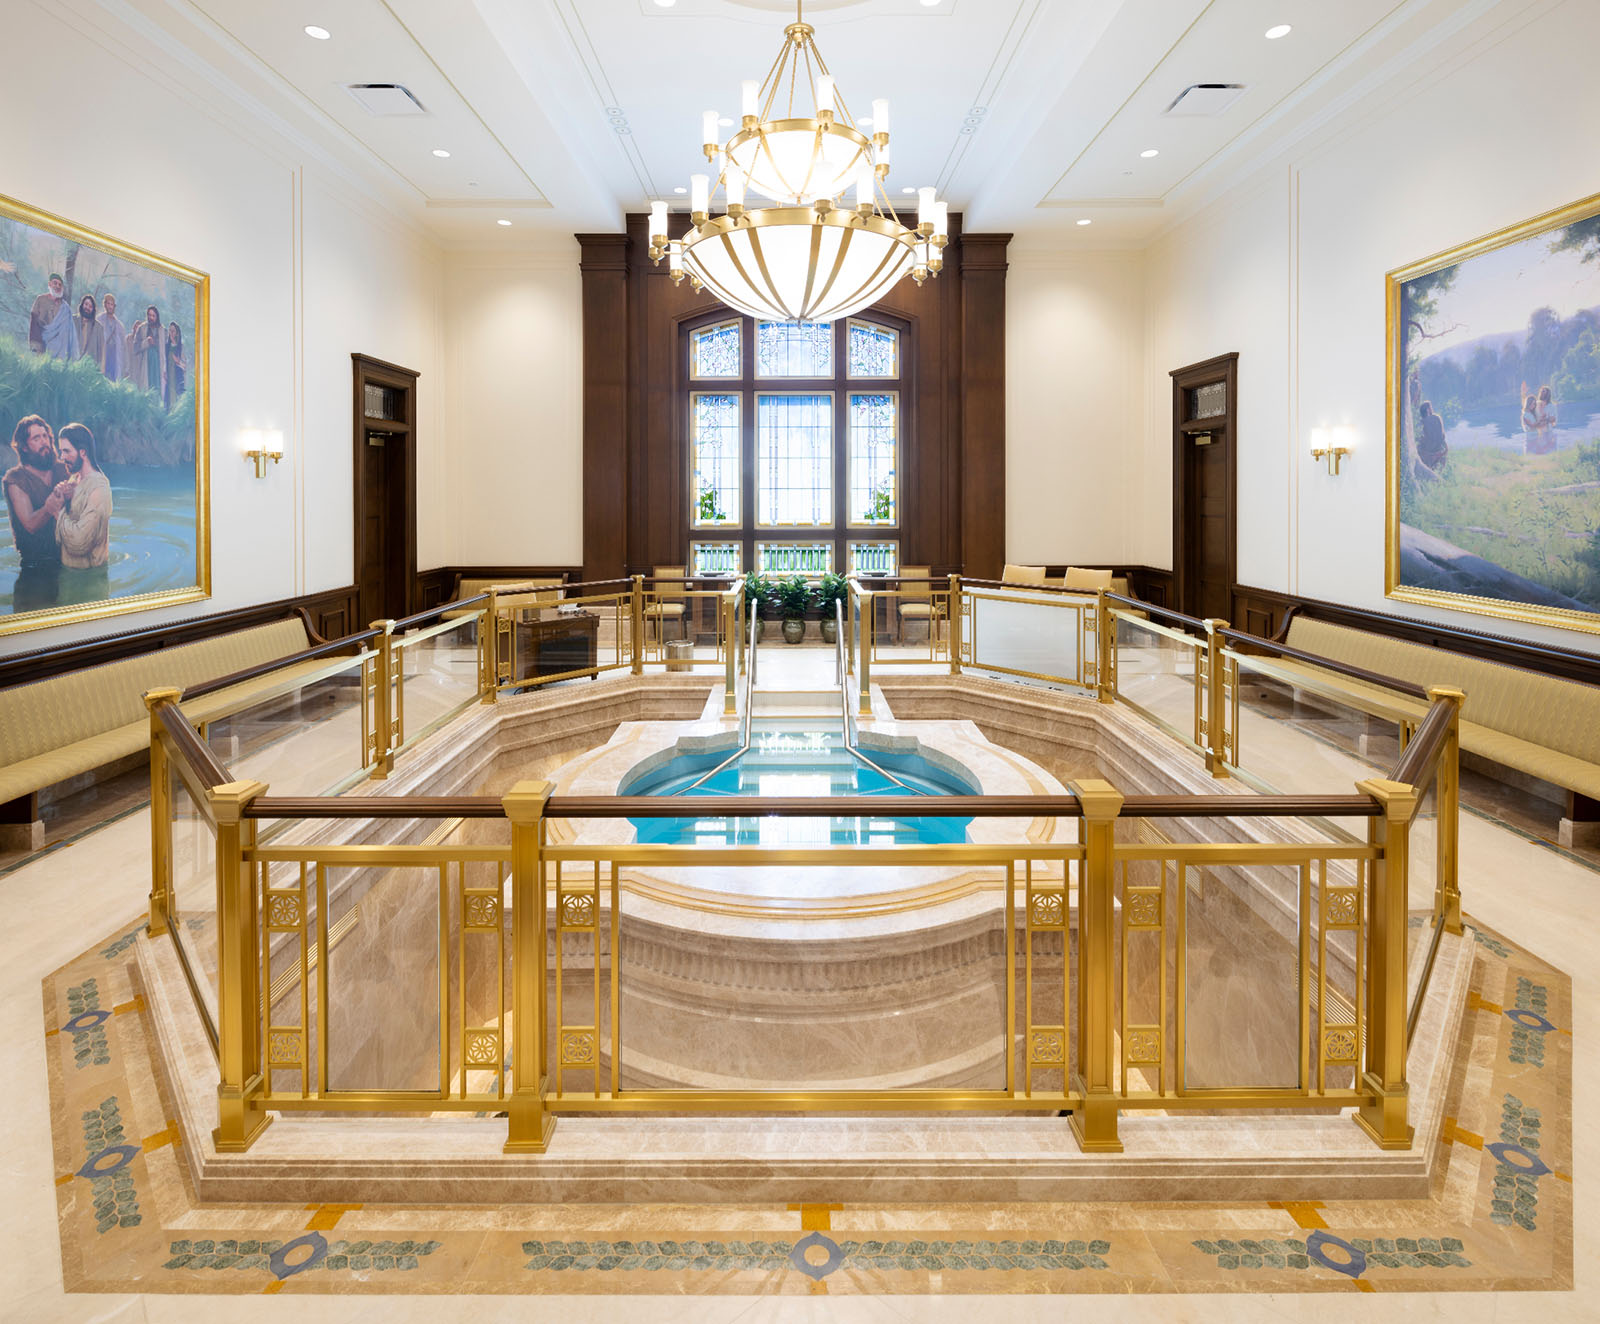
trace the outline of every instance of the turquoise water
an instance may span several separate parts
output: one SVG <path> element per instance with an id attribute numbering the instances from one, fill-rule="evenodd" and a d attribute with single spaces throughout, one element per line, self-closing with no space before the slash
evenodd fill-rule
<path id="1" fill-rule="evenodd" d="M 711 801 L 729 794 L 781 797 L 900 796 L 914 795 L 849 755 L 838 732 L 771 729 L 752 732 L 752 748 L 742 759 L 680 798 Z M 736 818 L 695 816 L 673 819 L 632 819 L 640 843 L 711 845 L 755 844 L 797 846 L 838 844 L 879 845 L 965 842 L 969 817 Z M 618 786 L 618 795 L 672 796 L 718 765 L 730 751 L 679 756 Z M 934 795 L 976 795 L 977 788 L 919 755 L 867 751 L 873 761 L 916 789 Z M 714 803 L 706 804 L 707 815 L 714 814 Z"/>

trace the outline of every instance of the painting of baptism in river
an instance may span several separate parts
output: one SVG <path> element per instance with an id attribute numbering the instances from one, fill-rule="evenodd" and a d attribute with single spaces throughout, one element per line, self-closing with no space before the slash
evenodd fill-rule
<path id="1" fill-rule="evenodd" d="M 199 598 L 209 586 L 206 523 L 204 390 L 207 277 L 0 197 L 0 462 L 8 522 L 0 528 L 0 633 Z"/>
<path id="2" fill-rule="evenodd" d="M 1391 480 L 1399 527 L 1388 532 L 1390 596 L 1600 631 L 1600 198 L 1517 228 L 1514 233 L 1391 275 Z"/>

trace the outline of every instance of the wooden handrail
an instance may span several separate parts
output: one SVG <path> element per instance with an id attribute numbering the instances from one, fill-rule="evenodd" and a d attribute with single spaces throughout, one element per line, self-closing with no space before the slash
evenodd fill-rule
<path id="1" fill-rule="evenodd" d="M 1222 638 L 1266 650 L 1274 654 L 1305 662 L 1323 669 L 1416 698 L 1426 700 L 1428 696 L 1427 688 L 1416 683 L 1370 671 L 1353 665 L 1233 629 L 1219 630 Z"/>
<path id="2" fill-rule="evenodd" d="M 1104 595 L 1107 601 L 1117 603 L 1147 615 L 1161 617 L 1178 622 L 1191 629 L 1202 633 L 1206 632 L 1206 624 L 1204 620 L 1164 607 L 1144 602 L 1138 599 L 1112 592 L 1107 590 Z"/>
<path id="3" fill-rule="evenodd" d="M 176 704 L 163 703 L 156 711 L 176 754 L 188 764 L 202 784 L 209 788 L 226 784 L 232 780 L 231 775 L 200 736 L 186 716 Z"/>
<path id="4" fill-rule="evenodd" d="M 1456 705 L 1451 699 L 1441 699 L 1433 703 L 1428 713 L 1406 746 L 1392 776 L 1395 781 L 1419 788 L 1423 786 L 1436 762 L 1440 751 L 1448 738 Z"/>
<path id="5" fill-rule="evenodd" d="M 393 633 L 400 634 L 409 629 L 436 618 L 441 618 L 450 611 L 467 609 L 487 601 L 489 594 L 485 592 L 474 596 L 447 603 L 440 604 L 408 617 L 395 621 L 393 625 Z"/>
<path id="6" fill-rule="evenodd" d="M 371 629 L 276 659 L 271 660 L 188 687 L 181 696 L 184 701 L 200 698 L 223 689 L 258 677 L 287 666 L 333 654 L 349 647 L 356 646 L 376 637 L 381 631 Z"/>
<path id="7" fill-rule="evenodd" d="M 555 796 L 546 803 L 545 818 L 571 819 L 723 817 L 1080 817 L 1082 811 L 1076 796 L 811 797 L 722 796 L 689 800 L 654 796 Z M 1376 800 L 1363 794 L 1319 796 L 1177 795 L 1126 797 L 1121 818 L 1233 817 L 1377 817 L 1382 811 Z M 501 799 L 490 796 L 434 797 L 262 797 L 252 802 L 245 813 L 252 818 L 318 818 L 387 819 L 415 817 L 501 818 Z"/>

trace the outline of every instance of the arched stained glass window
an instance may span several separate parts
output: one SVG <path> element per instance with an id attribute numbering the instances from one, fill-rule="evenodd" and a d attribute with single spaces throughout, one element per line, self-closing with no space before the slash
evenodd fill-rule
<path id="1" fill-rule="evenodd" d="M 736 319 L 695 331 L 691 337 L 691 352 L 690 375 L 696 379 L 715 378 L 738 378 L 741 374 L 741 323 Z"/>
<path id="2" fill-rule="evenodd" d="M 858 318 L 831 325 L 721 318 L 685 331 L 688 414 L 690 561 L 693 574 L 725 574 L 753 568 L 774 576 L 854 568 L 866 573 L 894 573 L 899 567 L 899 532 L 906 516 L 902 480 L 905 425 L 901 375 L 908 329 L 892 319 Z"/>

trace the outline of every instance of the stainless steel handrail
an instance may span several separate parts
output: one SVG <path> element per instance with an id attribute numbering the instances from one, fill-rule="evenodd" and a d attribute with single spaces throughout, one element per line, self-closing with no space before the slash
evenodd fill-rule
<path id="1" fill-rule="evenodd" d="M 741 742 L 738 748 L 718 765 L 688 785 L 672 793 L 675 797 L 698 788 L 749 752 L 751 744 L 751 725 L 753 705 L 753 687 L 757 673 L 759 612 L 752 612 L 750 624 L 750 636 L 745 677 L 744 708 L 741 725 Z M 728 642 L 729 649 L 734 646 L 731 636 Z"/>
<path id="2" fill-rule="evenodd" d="M 931 796 L 931 792 L 909 784 L 882 767 L 859 749 L 852 733 L 847 677 L 844 653 L 845 639 L 842 603 L 835 599 L 836 639 L 836 675 L 839 680 L 839 687 L 844 744 L 847 751 L 869 768 L 902 789 L 923 796 Z"/>

